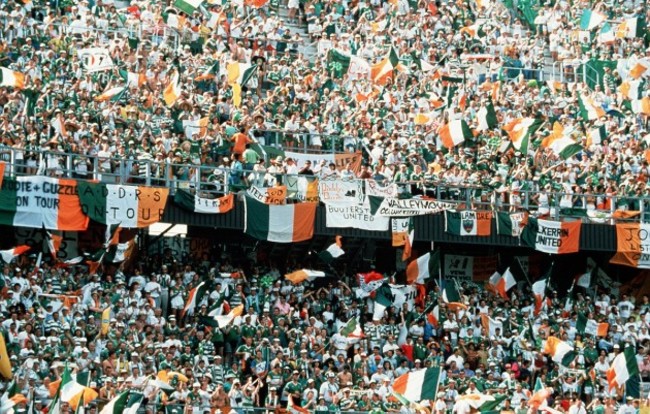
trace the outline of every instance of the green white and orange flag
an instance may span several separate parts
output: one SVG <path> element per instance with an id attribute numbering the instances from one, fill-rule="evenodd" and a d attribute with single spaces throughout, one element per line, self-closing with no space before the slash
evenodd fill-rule
<path id="1" fill-rule="evenodd" d="M 99 95 L 95 97 L 95 101 L 98 102 L 114 101 L 118 101 L 125 91 L 126 91 L 126 87 L 121 86 L 117 87 L 113 87 L 106 90 Z"/>
<path id="2" fill-rule="evenodd" d="M 370 73 L 371 79 L 374 83 L 382 85 L 386 85 L 389 79 L 392 79 L 394 75 L 394 71 L 398 69 L 398 65 L 400 65 L 399 60 L 397 53 L 392 46 L 391 49 L 385 57 L 379 62 L 371 66 Z"/>
<path id="3" fill-rule="evenodd" d="M 565 366 L 569 366 L 574 359 L 576 358 L 577 354 L 571 346 L 567 343 L 554 336 L 552 336 L 547 339 L 545 344 L 543 353 L 550 356 L 553 361 L 561 365 Z"/>
<path id="4" fill-rule="evenodd" d="M 472 132 L 468 124 L 463 120 L 453 120 L 441 127 L 439 131 L 439 135 L 442 145 L 449 149 L 461 144 L 473 136 Z"/>
<path id="5" fill-rule="evenodd" d="M 650 269 L 650 236 L 650 224 L 642 223 L 616 223 L 617 251 L 615 255 L 610 259 L 610 263 L 623 265 L 637 268 Z"/>
<path id="6" fill-rule="evenodd" d="M 166 204 L 169 193 L 169 188 L 158 188 L 142 186 L 128 186 L 78 181 L 78 201 L 83 212 L 94 221 L 103 224 L 118 224 L 124 228 L 139 228 L 146 227 L 161 220 Z"/>
<path id="7" fill-rule="evenodd" d="M 23 89 L 25 86 L 26 76 L 22 73 L 3 67 L 0 67 L 0 75 L 1 77 L 0 82 L 0 86 L 13 87 L 19 89 Z"/>
<path id="8" fill-rule="evenodd" d="M 606 111 L 600 106 L 595 103 L 592 98 L 586 96 L 582 94 L 578 94 L 578 101 L 581 115 L 584 120 L 596 120 L 606 115 Z"/>
<path id="9" fill-rule="evenodd" d="M 513 120 L 503 127 L 502 129 L 507 132 L 514 148 L 520 151 L 525 155 L 528 151 L 529 145 L 532 136 L 536 131 L 540 129 L 544 122 L 541 118 L 532 118 L 528 117 L 526 118 L 518 118 Z"/>
<path id="10" fill-rule="evenodd" d="M 581 223 L 580 221 L 552 221 L 529 217 L 528 223 L 521 233 L 521 240 L 523 244 L 534 249 L 545 253 L 558 254 L 574 253 L 579 251 Z"/>
<path id="11" fill-rule="evenodd" d="M 560 123 L 556 121 L 553 126 L 553 132 L 542 141 L 542 147 L 551 149 L 555 154 L 565 160 L 569 158 L 583 150 L 583 147 L 574 140 L 571 136 L 573 129 L 571 128 L 566 128 Z"/>
<path id="12" fill-rule="evenodd" d="M 3 183 L 0 193 L 0 224 L 20 227 L 43 228 L 50 230 L 79 231 L 86 230 L 88 226 L 88 218 L 80 205 L 80 199 L 77 193 L 79 181 L 70 179 L 59 179 L 51 177 L 35 176 L 28 177 L 6 178 Z"/>
<path id="13" fill-rule="evenodd" d="M 396 378 L 392 386 L 393 390 L 412 402 L 418 402 L 422 400 L 436 400 L 441 377 L 441 367 L 433 367 L 409 372 Z"/>
<path id="14" fill-rule="evenodd" d="M 285 275 L 285 278 L 290 281 L 294 284 L 299 284 L 307 280 L 311 281 L 317 278 L 325 277 L 326 276 L 325 272 L 316 270 L 305 269 L 301 269 Z"/>
<path id="15" fill-rule="evenodd" d="M 163 97 L 165 102 L 168 107 L 171 107 L 179 98 L 181 94 L 181 88 L 179 82 L 180 80 L 180 76 L 177 70 L 172 76 L 169 83 L 165 88 L 163 92 Z"/>
<path id="16" fill-rule="evenodd" d="M 620 353 L 615 357 L 606 373 L 607 379 L 610 389 L 618 388 L 622 386 L 631 378 L 639 375 L 639 369 L 634 348 L 628 346 Z"/>

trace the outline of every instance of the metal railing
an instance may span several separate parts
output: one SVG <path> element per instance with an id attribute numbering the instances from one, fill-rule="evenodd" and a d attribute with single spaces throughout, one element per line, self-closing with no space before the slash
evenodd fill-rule
<path id="1" fill-rule="evenodd" d="M 139 185 L 170 188 L 172 194 L 177 189 L 193 190 L 209 196 L 213 196 L 244 190 L 252 186 L 265 187 L 288 182 L 288 178 L 300 177 L 309 180 L 321 178 L 320 174 L 313 175 L 291 175 L 245 168 L 234 172 L 230 167 L 184 163 L 171 163 L 165 160 L 102 157 L 52 151 L 42 151 L 26 153 L 23 149 L 0 147 L 0 159 L 6 162 L 5 174 L 11 176 L 47 175 L 55 177 L 99 181 L 112 184 Z M 650 211 L 650 196 L 624 196 L 605 194 L 579 194 L 562 191 L 512 190 L 499 191 L 486 186 L 469 184 L 455 185 L 433 177 L 429 179 L 394 183 L 397 187 L 397 194 L 417 194 L 454 204 L 458 208 L 506 211 L 528 211 L 555 219 L 566 218 L 577 218 L 599 223 L 614 223 L 614 219 L 649 221 L 646 212 Z M 380 185 L 392 184 L 390 180 L 381 180 Z M 635 214 L 625 213 L 624 210 L 634 210 Z"/>

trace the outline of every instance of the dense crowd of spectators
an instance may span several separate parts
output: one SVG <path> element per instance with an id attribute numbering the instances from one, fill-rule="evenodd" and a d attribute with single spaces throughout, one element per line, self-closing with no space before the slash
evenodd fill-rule
<path id="1" fill-rule="evenodd" d="M 0 86 L 0 133 L 3 158 L 14 148 L 14 161 L 27 173 L 63 175 L 62 153 L 74 153 L 74 177 L 89 178 L 96 158 L 100 174 L 113 175 L 119 160 L 128 160 L 129 174 L 141 174 L 141 164 L 177 164 L 308 173 L 282 155 L 264 160 L 249 147 L 255 143 L 274 149 L 347 152 L 362 149 L 365 161 L 358 177 L 402 182 L 428 180 L 457 184 L 471 183 L 515 192 L 525 188 L 568 192 L 565 207 L 602 208 L 602 195 L 648 196 L 648 113 L 631 106 L 621 86 L 636 62 L 650 62 L 648 33 L 602 41 L 605 23 L 617 33 L 624 19 L 650 20 L 650 9 L 641 0 L 612 3 L 504 1 L 333 1 L 205 2 L 192 14 L 184 15 L 167 3 L 61 0 L 0 3 L 0 66 L 26 75 L 23 88 Z M 44 411 L 52 397 L 48 387 L 68 364 L 78 373 L 89 372 L 102 404 L 122 390 L 148 388 L 150 376 L 169 370 L 182 373 L 188 381 L 173 382 L 174 392 L 151 394 L 149 409 L 183 412 L 214 412 L 214 408 L 277 407 L 291 399 L 310 410 L 409 411 L 391 398 L 391 384 L 398 375 L 424 367 L 445 366 L 438 400 L 428 402 L 432 412 L 463 411 L 454 405 L 458 395 L 477 392 L 507 396 L 499 410 L 519 413 L 528 412 L 527 402 L 537 380 L 554 389 L 548 406 L 570 414 L 635 412 L 638 402 L 607 386 L 605 374 L 614 356 L 625 346 L 635 347 L 642 379 L 650 375 L 647 298 L 585 295 L 559 315 L 566 302 L 554 295 L 548 309 L 532 318 L 536 338 L 523 338 L 533 308 L 524 290 L 505 302 L 479 286 L 467 285 L 462 293 L 467 310 L 447 310 L 435 286 L 413 310 L 391 309 L 380 321 L 371 321 L 373 299 L 356 299 L 356 282 L 316 286 L 287 284 L 277 268 L 261 262 L 238 278 L 224 277 L 237 270 L 226 264 L 198 267 L 170 259 L 111 276 L 88 275 L 84 267 L 69 270 L 42 265 L 35 273 L 33 260 L 5 266 L 1 276 L 8 290 L 2 297 L 3 329 L 18 388 L 29 400 L 15 409 Z M 501 127 L 520 117 L 544 117 L 545 124 L 532 138 L 527 154 L 517 151 L 501 128 L 484 129 L 454 148 L 443 148 L 437 132 L 448 121 L 462 119 L 477 130 L 479 109 L 491 98 Z M 394 48 L 403 66 L 386 85 L 373 84 L 368 75 L 350 71 L 340 79 L 328 72 L 328 50 L 335 49 L 374 64 Z M 540 144 L 558 121 L 584 150 L 566 160 Z M 556 335 L 580 352 L 570 367 L 560 367 L 542 353 L 547 336 Z M 223 329 L 203 325 L 199 318 L 224 300 L 230 308 L 245 303 L 245 313 Z M 227 75 L 228 62 L 257 64 L 257 73 L 243 86 L 238 106 Z M 115 68 L 89 74 L 77 52 L 86 48 L 107 48 Z M 611 324 L 606 337 L 596 339 L 576 333 L 577 311 Z M 211 287 L 193 317 L 181 316 L 188 292 L 202 280 Z M 359 318 L 366 338 L 352 343 L 338 334 L 350 318 Z M 606 15 L 607 20 L 589 33 L 579 29 L 585 7 Z M 583 63 L 614 62 L 590 85 L 578 70 Z M 168 106 L 162 97 L 174 73 L 180 73 L 181 96 Z M 588 97 L 604 115 L 587 121 L 580 114 L 578 96 Z M 504 329 L 491 337 L 480 324 L 481 312 L 503 321 Z M 105 91 L 128 84 L 120 71 L 139 75 L 117 99 L 98 99 Z M 435 327 L 425 315 L 433 301 L 439 301 L 441 319 Z M 109 334 L 100 334 L 101 313 L 112 306 Z M 182 124 L 207 118 L 205 133 L 188 131 Z M 431 113 L 441 100 L 446 104 L 428 123 L 416 122 L 418 115 Z M 588 132 L 605 125 L 606 135 L 599 143 L 588 140 Z M 350 175 L 314 164 L 309 172 Z M 174 176 L 188 180 L 191 169 L 174 167 Z M 195 80 L 215 66 L 216 77 Z M 160 179 L 165 168 L 147 170 Z M 641 83 L 639 100 L 650 90 Z"/>

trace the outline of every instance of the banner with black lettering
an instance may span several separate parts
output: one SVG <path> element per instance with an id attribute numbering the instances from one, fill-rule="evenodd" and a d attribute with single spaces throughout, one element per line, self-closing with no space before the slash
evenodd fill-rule
<path id="1" fill-rule="evenodd" d="M 387 231 L 389 227 L 390 217 L 374 216 L 370 213 L 370 208 L 365 205 L 331 205 L 326 204 L 326 227 L 331 228 L 353 228 L 372 231 Z"/>
<path id="2" fill-rule="evenodd" d="M 394 198 L 398 197 L 398 186 L 394 183 L 390 183 L 384 186 L 382 186 L 374 180 L 364 180 L 365 184 L 365 192 L 366 196 L 370 196 L 386 198 Z"/>
<path id="3" fill-rule="evenodd" d="M 475 256 L 463 255 L 445 254 L 443 262 L 443 277 L 447 279 L 455 279 L 467 281 L 487 281 L 492 274 L 496 271 L 498 263 L 498 256 Z"/>
<path id="4" fill-rule="evenodd" d="M 540 219 L 529 217 L 528 223 L 521 233 L 521 240 L 523 244 L 545 253 L 556 254 L 565 254 L 579 252 L 580 240 L 581 221 L 553 221 Z"/>
<path id="5" fill-rule="evenodd" d="M 414 309 L 415 299 L 417 295 L 417 288 L 413 285 L 393 285 L 389 285 L 394 298 L 393 302 L 393 306 L 398 309 L 401 309 L 406 302 L 409 312 Z"/>
<path id="6" fill-rule="evenodd" d="M 263 203 L 267 204 L 271 204 L 278 205 L 286 203 L 287 191 L 287 187 L 283 186 L 265 187 L 260 187 L 252 186 L 247 190 L 247 194 L 251 197 Z"/>
<path id="7" fill-rule="evenodd" d="M 642 223 L 616 223 L 617 245 L 617 253 L 611 258 L 610 263 L 632 267 L 646 269 L 650 269 L 650 224 Z"/>
<path id="8" fill-rule="evenodd" d="M 404 199 L 388 198 L 369 196 L 371 213 L 376 216 L 397 217 L 407 217 L 430 214 L 437 214 L 447 210 L 451 210 L 455 208 L 455 204 L 419 198 Z"/>
<path id="9" fill-rule="evenodd" d="M 356 205 L 360 205 L 364 203 L 363 180 L 332 180 L 324 179 L 319 181 L 318 185 L 318 189 L 320 201 L 327 205 L 351 206 Z"/>

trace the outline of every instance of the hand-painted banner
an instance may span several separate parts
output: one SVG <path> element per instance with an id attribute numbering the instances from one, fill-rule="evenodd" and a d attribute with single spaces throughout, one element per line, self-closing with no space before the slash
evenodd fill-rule
<path id="1" fill-rule="evenodd" d="M 19 177 L 15 179 L 4 178 L 0 192 L 0 224 L 19 227 L 42 228 L 57 230 L 79 231 L 88 228 L 88 217 L 82 212 L 77 184 L 76 180 L 55 178 L 39 176 Z"/>
<path id="2" fill-rule="evenodd" d="M 118 224 L 122 227 L 127 228 L 146 227 L 161 220 L 169 193 L 169 188 L 162 188 L 139 186 L 129 186 L 79 181 L 78 185 L 80 202 L 82 211 L 95 221 L 104 224 Z"/>
<path id="3" fill-rule="evenodd" d="M 113 69 L 114 65 L 109 50 L 105 48 L 87 48 L 78 50 L 78 56 L 84 67 L 88 73 L 91 73 Z"/>
<path id="4" fill-rule="evenodd" d="M 650 224 L 642 223 L 616 223 L 617 243 L 617 252 L 610 261 L 610 263 L 645 269 L 650 269 Z"/>
<path id="5" fill-rule="evenodd" d="M 409 311 L 413 310 L 416 296 L 417 296 L 417 288 L 413 285 L 393 285 L 389 285 L 394 298 L 392 307 L 393 306 L 398 309 L 401 309 L 404 303 L 406 303 Z"/>
<path id="6" fill-rule="evenodd" d="M 392 242 L 392 246 L 395 247 L 404 246 L 408 237 L 410 222 L 411 218 L 391 218 Z"/>
<path id="7" fill-rule="evenodd" d="M 461 236 L 491 236 L 492 211 L 481 211 L 465 210 L 460 212 L 446 211 L 445 214 L 445 231 L 451 234 Z"/>
<path id="8" fill-rule="evenodd" d="M 295 152 L 285 151 L 285 156 L 294 159 L 299 169 L 304 166 L 306 161 L 311 161 L 312 169 L 320 167 L 321 161 L 325 161 L 325 164 L 329 165 L 330 163 L 334 163 L 338 171 L 343 170 L 350 164 L 350 169 L 356 173 L 359 171 L 363 157 L 360 151 L 354 153 L 334 154 L 329 153 L 321 154 L 307 154 Z"/>
<path id="9" fill-rule="evenodd" d="M 498 256 L 476 256 L 458 255 L 444 254 L 443 276 L 447 279 L 455 279 L 469 281 L 486 281 L 496 271 L 498 262 Z"/>
<path id="10" fill-rule="evenodd" d="M 287 190 L 287 197 L 293 199 L 303 202 L 319 202 L 318 189 L 319 182 L 318 179 L 301 176 L 293 176 L 289 175 L 285 177 L 285 182 Z"/>
<path id="11" fill-rule="evenodd" d="M 372 196 L 386 198 L 398 198 L 398 189 L 396 184 L 392 183 L 385 186 L 381 186 L 374 180 L 365 180 L 365 186 L 366 196 Z"/>
<path id="12" fill-rule="evenodd" d="M 580 221 L 566 222 L 544 220 L 530 217 L 527 225 L 522 232 L 521 239 L 523 244 L 545 253 L 558 254 L 574 253 L 579 251 L 581 223 Z"/>
<path id="13" fill-rule="evenodd" d="M 370 212 L 370 208 L 364 205 L 330 205 L 326 204 L 326 226 L 329 228 L 353 228 L 374 231 L 387 231 L 389 227 L 390 217 L 373 216 Z"/>
<path id="14" fill-rule="evenodd" d="M 455 208 L 455 204 L 436 201 L 418 198 L 406 199 L 384 198 L 369 196 L 371 212 L 376 216 L 395 217 L 407 217 L 421 215 L 440 213 L 447 210 L 451 210 Z"/>
<path id="15" fill-rule="evenodd" d="M 348 206 L 362 205 L 364 202 L 363 185 L 363 181 L 359 180 L 319 180 L 318 189 L 320 201 L 327 205 Z"/>
<path id="16" fill-rule="evenodd" d="M 277 205 L 286 204 L 287 187 L 281 186 L 262 188 L 254 186 L 252 186 L 247 190 L 247 194 L 251 197 L 263 203 L 268 204 L 272 204 Z"/>
<path id="17" fill-rule="evenodd" d="M 504 235 L 514 237 L 519 237 L 528 220 L 528 212 L 515 212 L 511 213 L 503 212 L 497 212 L 496 220 L 497 234 L 500 235 Z"/>

